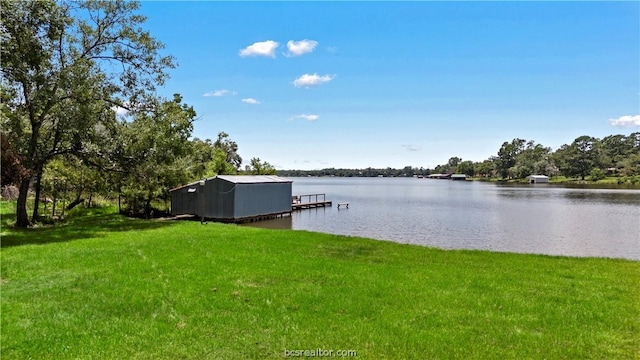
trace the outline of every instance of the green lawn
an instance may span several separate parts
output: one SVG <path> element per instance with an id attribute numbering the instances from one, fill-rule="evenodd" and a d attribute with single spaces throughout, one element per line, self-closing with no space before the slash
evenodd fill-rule
<path id="1" fill-rule="evenodd" d="M 6 225 L 13 220 L 12 206 L 3 201 L 1 265 L 1 359 L 197 359 L 284 358 L 286 350 L 355 350 L 359 359 L 427 359 L 432 358 L 529 359 L 609 359 L 640 358 L 640 262 L 606 259 L 553 257 L 470 251 L 447 251 L 388 242 L 299 231 L 258 229 L 211 223 L 137 220 L 122 218 L 110 209 L 74 210 L 65 225 L 26 231 L 13 230 Z"/>

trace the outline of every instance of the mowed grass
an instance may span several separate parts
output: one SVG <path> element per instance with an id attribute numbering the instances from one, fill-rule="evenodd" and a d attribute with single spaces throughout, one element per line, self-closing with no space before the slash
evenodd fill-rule
<path id="1" fill-rule="evenodd" d="M 287 350 L 354 350 L 361 359 L 427 359 L 432 358 L 529 359 L 619 359 L 640 357 L 640 263 L 626 260 L 556 257 L 469 251 L 447 251 L 388 242 L 299 231 L 257 229 L 212 223 L 134 220 L 121 217 L 109 209 L 76 211 L 66 225 L 20 232 L 5 226 L 12 218 L 12 207 L 2 202 L 1 297 L 1 353 L 3 359 L 197 359 L 284 358 Z"/>

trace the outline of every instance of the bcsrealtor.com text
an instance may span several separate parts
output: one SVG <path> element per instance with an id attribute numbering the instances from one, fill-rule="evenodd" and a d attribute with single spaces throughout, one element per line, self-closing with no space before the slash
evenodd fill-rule
<path id="1" fill-rule="evenodd" d="M 319 348 L 315 349 L 284 349 L 284 357 L 357 357 L 357 350 L 342 350 L 324 349 Z"/>

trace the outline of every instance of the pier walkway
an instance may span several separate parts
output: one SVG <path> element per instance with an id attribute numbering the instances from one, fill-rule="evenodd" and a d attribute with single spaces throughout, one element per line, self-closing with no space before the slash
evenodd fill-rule
<path id="1" fill-rule="evenodd" d="M 323 192 L 322 194 L 306 194 L 302 195 L 292 196 L 292 210 L 298 210 L 329 206 L 332 206 L 332 201 L 326 201 L 326 196 Z"/>

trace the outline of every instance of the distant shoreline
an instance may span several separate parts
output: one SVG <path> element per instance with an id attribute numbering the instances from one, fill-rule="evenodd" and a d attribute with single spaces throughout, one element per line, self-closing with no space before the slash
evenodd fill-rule
<path id="1" fill-rule="evenodd" d="M 606 189 L 623 189 L 640 190 L 640 183 L 635 183 L 629 182 L 617 183 L 620 178 L 614 177 L 610 177 L 596 182 L 588 180 L 568 179 L 559 175 L 558 177 L 551 177 L 549 184 L 536 184 L 536 186 L 559 186 L 571 188 Z M 447 179 L 430 179 L 426 177 L 422 178 L 417 178 L 413 176 L 352 176 L 330 175 L 300 175 L 296 176 L 280 175 L 285 177 L 294 178 L 298 177 L 301 178 L 366 178 L 374 179 L 385 178 L 414 178 L 418 180 L 451 181 Z M 493 183 L 509 185 L 530 185 L 527 179 L 504 179 L 476 177 L 469 177 L 466 181 L 488 182 Z"/>
<path id="2" fill-rule="evenodd" d="M 587 180 L 568 179 L 564 177 L 551 177 L 549 183 L 550 184 L 536 184 L 539 186 L 551 185 L 552 186 L 561 186 L 571 188 L 582 188 L 605 189 L 636 189 L 640 190 L 640 183 L 635 183 L 627 182 L 619 183 L 617 182 L 618 178 L 612 177 L 597 181 L 596 182 Z M 504 184 L 523 185 L 529 185 L 528 181 L 525 179 L 498 179 L 494 178 L 490 179 L 482 178 L 471 178 L 470 181 L 492 182 Z"/>

